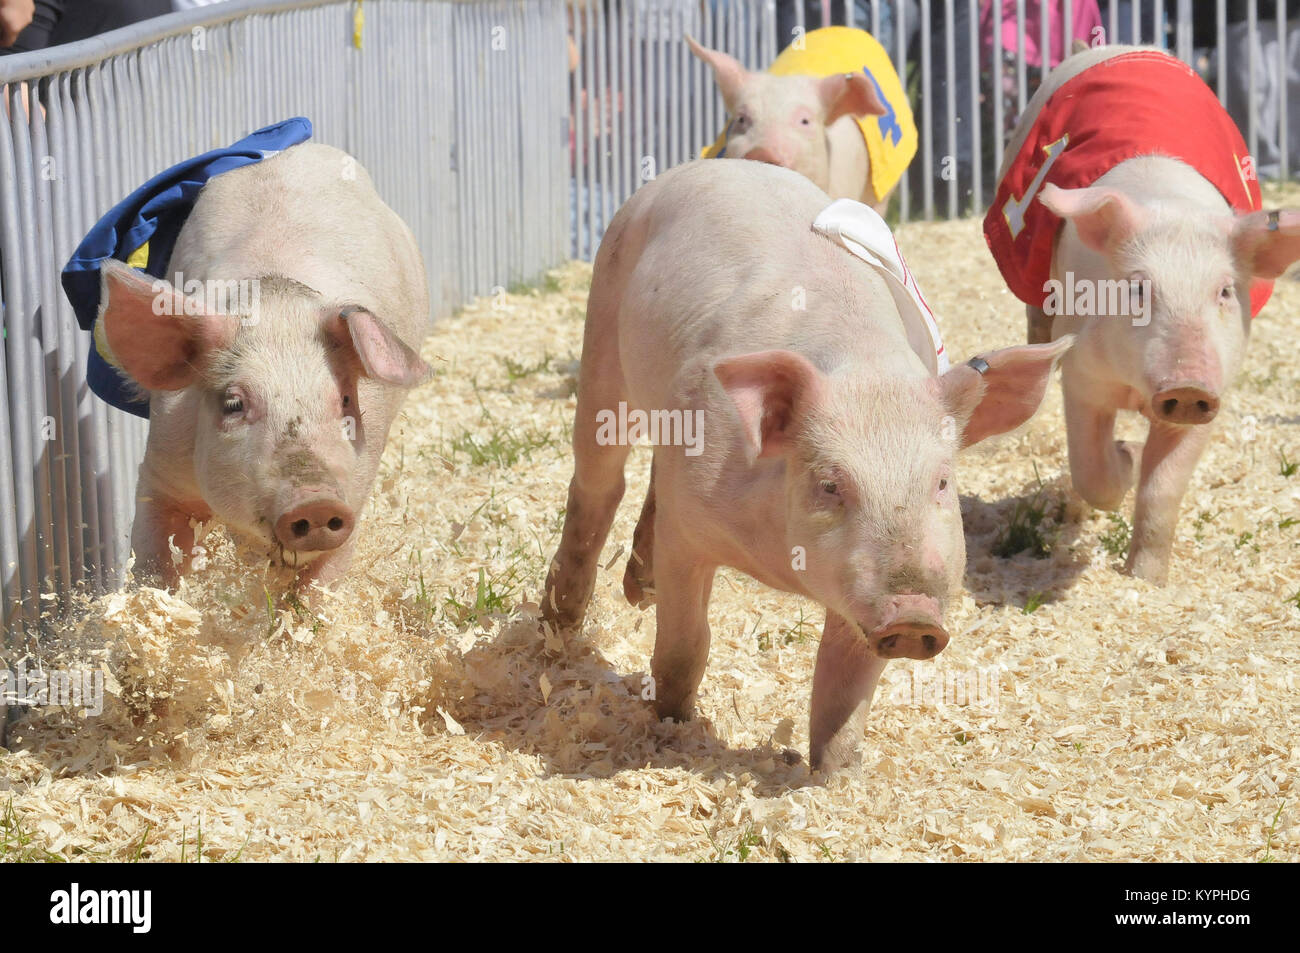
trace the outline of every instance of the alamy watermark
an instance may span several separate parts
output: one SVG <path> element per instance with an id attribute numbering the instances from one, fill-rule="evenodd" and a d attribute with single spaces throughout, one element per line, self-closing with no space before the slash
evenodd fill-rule
<path id="1" fill-rule="evenodd" d="M 244 327 L 256 325 L 260 319 L 260 279 L 187 279 L 179 272 L 174 276 L 176 280 L 172 285 L 162 279 L 155 279 L 151 289 L 154 296 L 152 306 L 153 314 L 161 316 L 174 316 L 180 313 L 192 316 L 204 315 L 238 315 Z M 176 291 L 183 293 L 183 303 L 178 302 Z"/>
<path id="2" fill-rule="evenodd" d="M 140 934 L 149 933 L 151 928 L 152 891 L 148 889 L 82 889 L 78 882 L 72 882 L 67 890 L 55 890 L 50 895 L 50 923 L 56 925 L 129 925 L 133 933 Z"/>
<path id="3" fill-rule="evenodd" d="M 104 672 L 98 669 L 39 669 L 28 671 L 21 661 L 14 670 L 0 668 L 0 705 L 23 707 L 62 707 L 82 710 L 83 716 L 92 717 L 102 714 L 104 703 Z"/>
<path id="4" fill-rule="evenodd" d="M 1150 323 L 1151 299 L 1151 281 L 1147 279 L 1101 279 L 1075 278 L 1074 272 L 1066 271 L 1063 281 L 1053 278 L 1044 283 L 1043 290 L 1047 295 L 1041 309 L 1048 316 L 1071 316 L 1084 317 L 1099 316 L 1131 318 L 1134 327 L 1144 327 Z"/>
<path id="5" fill-rule="evenodd" d="M 645 441 L 657 446 L 684 446 L 686 456 L 699 456 L 702 452 L 704 411 L 700 409 L 692 410 L 652 410 L 628 409 L 626 402 L 620 401 L 616 410 L 602 409 L 596 413 L 596 443 L 602 446 L 629 446 Z"/>
<path id="6" fill-rule="evenodd" d="M 911 678 L 892 684 L 887 697 L 890 704 L 906 707 L 928 707 L 941 710 L 947 707 L 974 709 L 989 713 L 1000 711 L 1001 676 L 1004 669 L 998 666 L 959 670 L 935 664 L 923 666 L 911 666 Z"/>

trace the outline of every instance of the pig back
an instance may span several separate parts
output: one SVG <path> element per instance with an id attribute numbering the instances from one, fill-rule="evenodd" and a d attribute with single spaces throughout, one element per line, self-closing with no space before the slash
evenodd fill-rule
<path id="1" fill-rule="evenodd" d="M 928 373 L 910 346 L 893 296 L 876 270 L 812 228 L 813 220 L 832 200 L 802 175 L 776 166 L 744 160 L 714 159 L 681 165 L 643 188 L 624 209 L 626 234 L 617 236 L 621 252 L 598 259 L 595 283 L 621 286 L 618 316 L 621 363 L 637 402 L 658 403 L 667 398 L 661 391 L 683 372 L 692 373 L 719 356 L 778 348 L 794 350 L 828 372 L 849 361 L 877 367 L 883 372 Z"/>
<path id="2" fill-rule="evenodd" d="M 417 350 L 431 323 L 428 288 L 423 262 L 411 230 L 380 198 L 367 171 L 349 154 L 327 145 L 306 142 L 259 162 L 216 176 L 206 184 L 179 235 L 169 267 L 171 273 L 181 272 L 185 278 L 226 280 L 281 275 L 305 284 L 332 302 L 360 304 L 378 316 L 406 344 Z"/>

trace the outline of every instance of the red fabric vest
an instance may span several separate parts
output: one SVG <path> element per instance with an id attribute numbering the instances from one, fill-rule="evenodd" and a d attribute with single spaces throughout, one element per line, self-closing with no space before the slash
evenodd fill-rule
<path id="1" fill-rule="evenodd" d="M 1044 181 L 1065 188 L 1087 187 L 1120 162 L 1140 156 L 1157 155 L 1180 159 L 1193 167 L 1218 189 L 1230 206 L 1239 213 L 1261 210 L 1262 196 L 1252 161 L 1238 128 L 1207 85 L 1184 62 L 1153 50 L 1119 55 L 1088 68 L 1062 85 L 1046 102 L 1002 182 L 984 221 L 985 239 L 1009 288 L 1022 302 L 1041 307 L 1046 298 L 1054 241 L 1062 221 L 1036 199 Z M 1251 285 L 1252 318 L 1272 295 L 1272 281 L 1255 280 Z"/>

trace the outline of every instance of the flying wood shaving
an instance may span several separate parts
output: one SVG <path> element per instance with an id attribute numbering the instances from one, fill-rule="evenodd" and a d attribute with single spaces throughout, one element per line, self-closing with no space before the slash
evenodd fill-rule
<path id="1" fill-rule="evenodd" d="M 435 710 L 443 718 L 447 732 L 452 735 L 461 735 L 465 734 L 465 729 L 448 713 L 443 708 L 439 707 Z"/>

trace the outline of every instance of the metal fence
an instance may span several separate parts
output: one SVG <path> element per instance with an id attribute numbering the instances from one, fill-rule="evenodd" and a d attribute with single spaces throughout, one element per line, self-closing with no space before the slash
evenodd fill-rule
<path id="1" fill-rule="evenodd" d="M 1195 67 L 1238 121 L 1262 178 L 1289 177 L 1291 151 L 1300 148 L 1300 130 L 1288 125 L 1286 105 L 1293 91 L 1300 101 L 1300 2 L 1260 0 L 926 0 L 572 0 L 570 21 L 579 57 L 570 79 L 570 107 L 575 124 L 573 256 L 590 259 L 609 216 L 643 181 L 711 144 L 726 122 L 711 72 L 685 49 L 685 34 L 734 56 L 750 69 L 765 68 L 800 32 L 831 24 L 866 28 L 883 43 L 910 95 L 920 135 L 918 154 L 896 193 L 899 219 L 950 217 L 981 212 L 991 199 L 1007 133 L 1044 76 L 1078 40 L 1094 45 L 1107 42 L 1159 45 Z"/>
<path id="2" fill-rule="evenodd" d="M 920 131 L 920 150 L 898 192 L 901 219 L 979 212 L 992 189 L 1005 135 L 1037 84 L 1080 32 L 1075 13 L 1095 8 L 1101 21 L 1082 40 L 1158 43 L 1196 66 L 1241 123 L 1261 174 L 1287 176 L 1299 123 L 1287 124 L 1288 92 L 1300 83 L 1300 23 L 1289 25 L 1286 0 L 1263 8 L 1252 0 L 856 0 L 233 0 L 222 5 L 166 17 L 72 46 L 0 60 L 0 290 L 5 334 L 0 358 L 0 622 L 7 634 L 31 625 L 75 586 L 112 587 L 121 581 L 145 425 L 98 402 L 83 383 L 89 336 L 79 331 L 58 283 L 58 271 L 91 223 L 132 189 L 167 166 L 295 114 L 311 118 L 317 139 L 349 150 L 369 169 L 381 194 L 410 224 L 426 257 L 435 309 L 443 314 L 472 296 L 531 277 L 567 256 L 591 258 L 612 212 L 645 180 L 700 153 L 726 123 L 712 75 L 684 46 L 686 33 L 758 70 L 801 31 L 834 22 L 865 27 L 882 39 L 909 91 Z"/>

